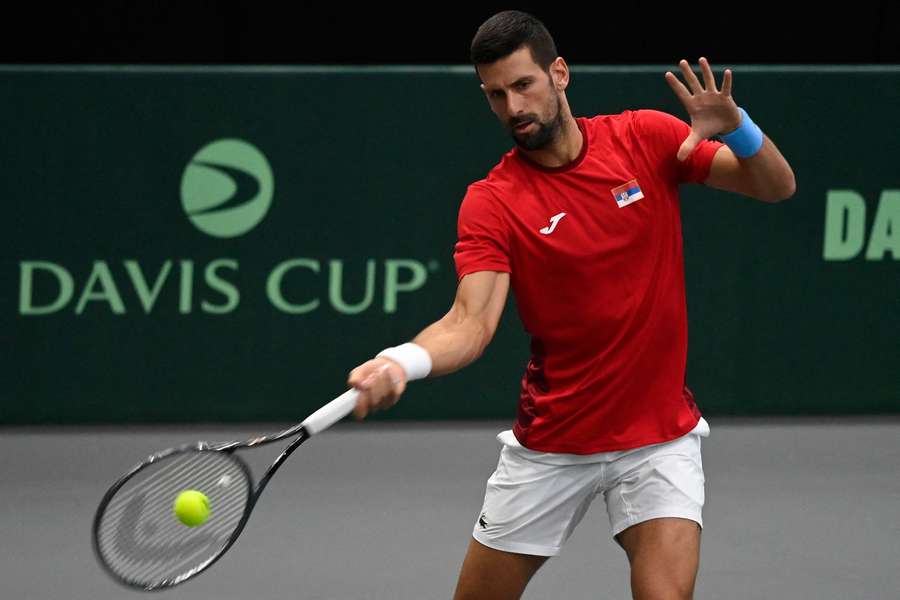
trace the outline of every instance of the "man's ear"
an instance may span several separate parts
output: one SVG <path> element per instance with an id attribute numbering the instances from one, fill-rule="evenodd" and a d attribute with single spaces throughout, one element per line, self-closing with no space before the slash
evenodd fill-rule
<path id="1" fill-rule="evenodd" d="M 569 71 L 568 66 L 562 57 L 557 57 L 551 64 L 549 69 L 552 82 L 557 91 L 563 91 L 568 87 L 569 81 Z"/>

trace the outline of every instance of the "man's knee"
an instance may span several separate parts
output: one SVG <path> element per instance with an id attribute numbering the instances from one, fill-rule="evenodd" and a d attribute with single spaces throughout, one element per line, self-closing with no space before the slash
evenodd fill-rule
<path id="1" fill-rule="evenodd" d="M 693 596 L 698 566 L 697 562 L 689 559 L 671 560 L 660 556 L 652 557 L 648 556 L 631 563 L 631 580 L 633 599 L 638 600 L 691 600 Z"/>

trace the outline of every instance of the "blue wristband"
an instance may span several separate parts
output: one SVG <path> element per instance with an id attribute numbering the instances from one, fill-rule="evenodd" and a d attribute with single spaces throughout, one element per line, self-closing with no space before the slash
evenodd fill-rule
<path id="1" fill-rule="evenodd" d="M 742 158 L 747 158 L 756 154 L 761 148 L 763 144 L 763 134 L 761 130 L 751 119 L 745 110 L 739 107 L 742 118 L 740 126 L 734 131 L 726 135 L 719 136 L 722 141 L 728 146 L 737 157 Z"/>

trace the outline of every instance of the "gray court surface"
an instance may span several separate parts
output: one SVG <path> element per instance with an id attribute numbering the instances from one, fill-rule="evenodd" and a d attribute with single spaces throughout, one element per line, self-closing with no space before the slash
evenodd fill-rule
<path id="1" fill-rule="evenodd" d="M 493 435 L 508 423 L 398 424 L 342 423 L 305 444 L 282 468 L 261 499 L 242 537 L 223 559 L 198 578 L 175 589 L 148 597 L 206 600 L 293 599 L 449 599 L 473 523 L 479 512 L 485 481 L 496 464 L 498 448 Z M 711 418 L 712 435 L 704 441 L 707 498 L 697 599 L 900 599 L 900 418 L 759 421 Z M 280 429 L 282 424 L 135 428 L 0 428 L 0 599 L 102 600 L 149 596 L 117 586 L 95 563 L 90 544 L 90 527 L 94 509 L 107 487 L 123 471 L 154 450 L 190 441 L 242 438 Z M 610 539 L 602 499 L 591 510 L 565 550 L 538 573 L 524 596 L 531 599 L 630 599 L 625 555 Z M 256 468 L 275 457 L 272 446 L 245 453 Z"/>

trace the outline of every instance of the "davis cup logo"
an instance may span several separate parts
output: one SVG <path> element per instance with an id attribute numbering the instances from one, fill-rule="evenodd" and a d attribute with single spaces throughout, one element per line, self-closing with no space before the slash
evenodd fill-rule
<path id="1" fill-rule="evenodd" d="M 247 281 L 278 312 L 290 315 L 303 315 L 326 309 L 344 316 L 376 310 L 388 315 L 396 313 L 403 295 L 420 290 L 441 264 L 436 259 L 425 262 L 412 258 L 380 258 L 372 256 L 354 260 L 289 255 L 262 267 L 256 262 L 243 279 L 239 276 L 242 266 L 237 258 L 195 258 L 179 253 L 178 258 L 91 258 L 88 271 L 81 262 L 76 268 L 46 259 L 19 260 L 18 314 L 27 317 L 51 315 L 70 310 L 74 316 L 103 313 L 109 314 L 228 315 L 240 309 L 242 293 L 238 282 Z M 181 178 L 181 206 L 189 219 L 200 231 L 217 238 L 233 238 L 247 233 L 261 222 L 271 206 L 274 186 L 272 171 L 265 156 L 256 147 L 240 139 L 218 139 L 200 149 L 186 167 Z M 166 212 L 165 224 L 173 213 Z M 168 210 L 178 211 L 172 202 Z"/>
<path id="2" fill-rule="evenodd" d="M 193 224 L 200 230 L 209 235 L 222 238 L 237 237 L 250 231 L 264 218 L 270 207 L 274 188 L 272 171 L 264 155 L 255 147 L 247 142 L 237 139 L 222 139 L 210 143 L 197 152 L 184 171 L 181 183 L 181 197 L 183 209 Z"/>

